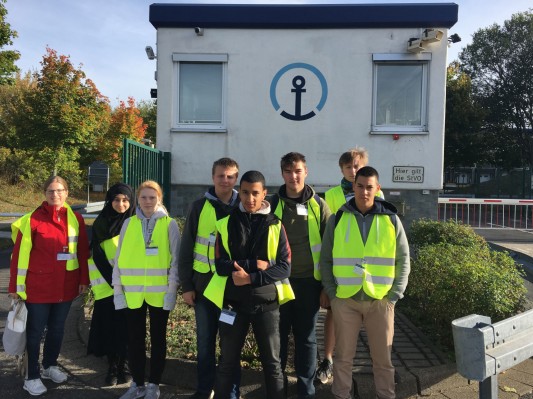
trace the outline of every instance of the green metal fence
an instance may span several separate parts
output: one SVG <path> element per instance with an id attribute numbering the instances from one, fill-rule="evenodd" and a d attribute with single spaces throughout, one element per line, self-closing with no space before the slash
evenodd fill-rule
<path id="1" fill-rule="evenodd" d="M 124 139 L 123 144 L 123 156 L 122 161 L 123 165 L 123 181 L 131 186 L 135 189 L 143 182 L 147 180 L 153 180 L 158 182 L 162 187 L 164 194 L 163 201 L 165 206 L 170 210 L 171 202 L 170 190 L 171 178 L 170 174 L 171 166 L 171 153 L 158 150 L 137 142 L 128 139 Z"/>

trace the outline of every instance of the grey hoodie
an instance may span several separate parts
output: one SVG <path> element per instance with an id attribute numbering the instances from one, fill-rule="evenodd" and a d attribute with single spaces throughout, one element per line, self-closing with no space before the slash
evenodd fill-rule
<path id="1" fill-rule="evenodd" d="M 179 284 L 178 273 L 178 256 L 181 238 L 178 226 L 175 220 L 172 220 L 169 225 L 169 232 L 168 230 L 171 258 L 171 262 L 168 274 L 168 281 L 169 285 L 167 293 L 176 293 Z M 141 220 L 144 242 L 148 241 L 158 219 L 169 215 L 164 207 L 159 207 L 150 218 L 146 217 L 138 206 L 136 210 L 136 216 Z M 117 266 L 123 239 L 131 218 L 129 218 L 124 223 L 121 229 L 118 246 L 114 260 L 113 277 L 114 294 L 119 295 L 123 293 L 123 290 L 120 279 L 120 271 Z"/>
<path id="2" fill-rule="evenodd" d="M 391 204 L 383 200 L 376 198 L 373 208 L 369 212 L 364 215 L 356 208 L 355 201 L 353 198 L 338 210 L 354 214 L 364 243 L 366 242 L 371 225 L 379 220 L 375 215 L 389 215 L 396 231 L 396 245 L 395 278 L 392 286 L 387 295 L 387 299 L 393 303 L 402 298 L 407 285 L 410 268 L 410 259 L 408 241 L 402 224 L 400 220 L 396 215 L 396 208 Z M 322 242 L 322 246 L 320 262 L 320 268 L 322 275 L 322 283 L 330 299 L 335 298 L 337 285 L 332 271 L 333 261 L 332 253 L 336 218 L 334 214 L 328 221 Z M 362 289 L 351 298 L 357 300 L 373 300 Z M 378 230 L 378 240 L 379 238 L 379 228 Z"/>

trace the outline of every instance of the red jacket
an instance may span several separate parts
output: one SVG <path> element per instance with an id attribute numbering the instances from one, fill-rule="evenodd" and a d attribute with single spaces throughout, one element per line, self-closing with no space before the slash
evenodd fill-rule
<path id="1" fill-rule="evenodd" d="M 32 236 L 32 246 L 26 280 L 27 303 L 54 303 L 70 301 L 79 295 L 79 285 L 89 285 L 88 268 L 89 246 L 85 224 L 82 216 L 75 212 L 79 225 L 79 233 L 77 249 L 77 256 L 79 264 L 79 268 L 73 271 L 66 271 L 66 261 L 57 259 L 57 254 L 63 251 L 63 247 L 68 245 L 67 240 L 67 211 L 64 207 L 57 211 L 45 201 L 32 215 L 30 221 Z M 22 235 L 19 231 L 11 258 L 9 292 L 12 293 L 16 292 L 16 279 L 20 245 Z"/>

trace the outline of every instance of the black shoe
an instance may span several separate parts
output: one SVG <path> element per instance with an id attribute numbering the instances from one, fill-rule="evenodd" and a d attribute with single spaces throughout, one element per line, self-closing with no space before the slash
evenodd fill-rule
<path id="1" fill-rule="evenodd" d="M 116 365 L 111 365 L 108 370 L 108 372 L 105 378 L 105 382 L 106 386 L 112 386 L 116 385 L 118 381 L 117 374 L 117 369 Z"/>

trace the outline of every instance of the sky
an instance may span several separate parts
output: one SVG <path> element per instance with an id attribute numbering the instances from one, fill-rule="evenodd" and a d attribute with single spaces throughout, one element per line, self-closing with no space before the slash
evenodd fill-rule
<path id="1" fill-rule="evenodd" d="M 16 64 L 23 72 L 40 70 L 40 62 L 48 46 L 63 55 L 69 55 L 74 67 L 80 67 L 95 84 L 102 94 L 108 97 L 114 107 L 121 100 L 126 101 L 131 95 L 136 101 L 150 100 L 150 89 L 157 87 L 153 76 L 157 62 L 148 60 L 144 49 L 148 44 L 156 50 L 156 29 L 149 23 L 149 5 L 153 3 L 186 3 L 240 2 L 233 0 L 220 1 L 216 0 L 93 0 L 87 1 L 65 0 L 7 0 L 7 22 L 19 33 L 12 47 L 21 52 L 21 58 Z M 462 42 L 451 45 L 448 51 L 448 62 L 455 60 L 463 47 L 470 43 L 473 33 L 494 23 L 501 24 L 515 13 L 528 10 L 533 4 L 531 0 L 514 0 L 510 1 L 492 0 L 379 0 L 337 0 L 343 3 L 456 3 L 460 6 L 458 22 L 449 30 L 449 34 L 457 33 L 462 38 Z M 262 1 L 270 3 L 285 3 L 280 0 Z M 294 0 L 291 2 L 314 2 L 314 0 Z M 327 4 L 327 0 L 316 0 Z"/>

